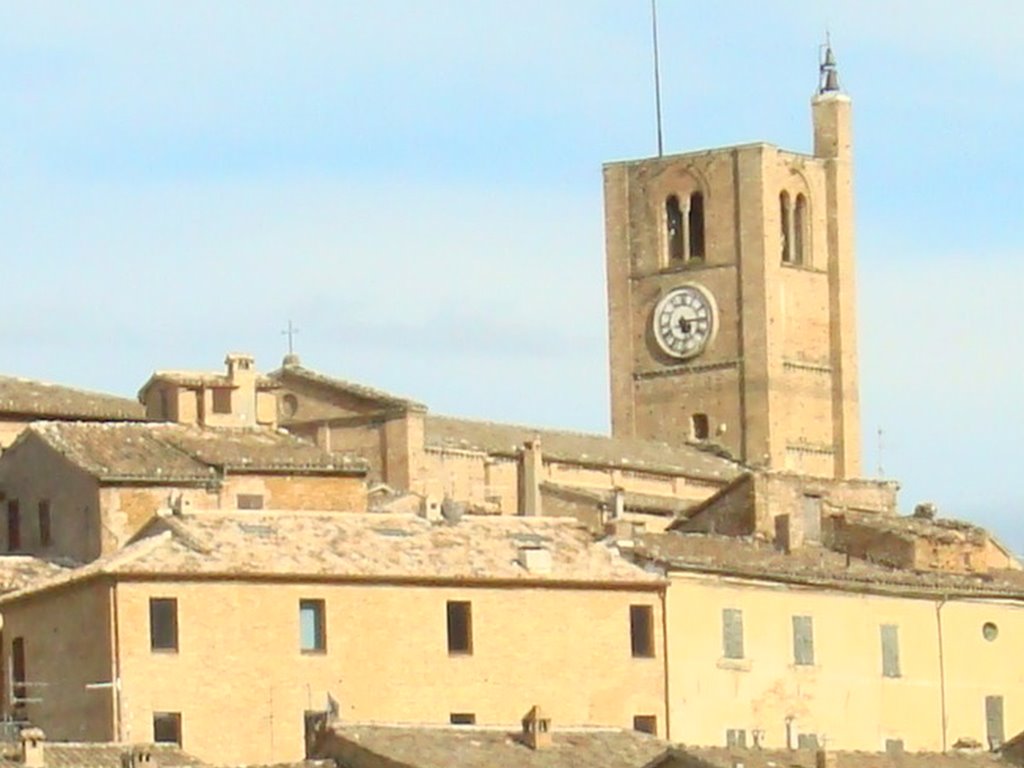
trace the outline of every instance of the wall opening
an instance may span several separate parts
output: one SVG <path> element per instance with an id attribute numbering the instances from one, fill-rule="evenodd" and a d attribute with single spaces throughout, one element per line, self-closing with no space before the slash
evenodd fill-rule
<path id="1" fill-rule="evenodd" d="M 779 195 L 780 205 L 780 227 L 781 249 L 781 259 L 783 263 L 792 263 L 792 251 L 791 232 L 792 228 L 791 207 L 791 202 L 788 192 L 784 191 Z"/>
<path id="2" fill-rule="evenodd" d="M 703 413 L 694 413 L 691 417 L 691 435 L 693 440 L 705 440 L 709 438 L 710 432 L 710 423 L 707 414 Z"/>
<path id="3" fill-rule="evenodd" d="M 665 210 L 666 240 L 667 245 L 668 263 L 684 261 L 686 257 L 685 248 L 685 233 L 683 215 L 677 195 L 671 195 L 666 199 Z"/>
<path id="4" fill-rule="evenodd" d="M 690 202 L 688 215 L 689 243 L 689 259 L 703 260 L 705 256 L 705 232 L 704 209 L 704 200 L 702 192 L 694 192 L 690 197 Z"/>
<path id="5" fill-rule="evenodd" d="M 792 234 L 792 261 L 796 264 L 805 264 L 807 260 L 805 252 L 805 246 L 808 239 L 807 226 L 807 204 L 806 197 L 802 194 L 797 194 L 793 211 Z"/>

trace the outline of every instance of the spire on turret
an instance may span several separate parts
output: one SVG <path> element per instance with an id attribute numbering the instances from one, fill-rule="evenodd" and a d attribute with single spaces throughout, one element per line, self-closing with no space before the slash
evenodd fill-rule
<path id="1" fill-rule="evenodd" d="M 830 35 L 826 32 L 826 42 L 822 49 L 822 58 L 819 67 L 819 81 L 818 94 L 835 93 L 840 92 L 840 88 L 836 60 L 831 46 Z"/>

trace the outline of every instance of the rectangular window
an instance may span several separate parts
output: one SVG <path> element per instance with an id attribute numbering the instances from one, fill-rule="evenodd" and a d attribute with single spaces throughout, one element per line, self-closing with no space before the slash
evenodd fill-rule
<path id="1" fill-rule="evenodd" d="M 897 625 L 886 624 L 881 626 L 882 662 L 882 672 L 884 677 L 896 678 L 901 677 L 899 652 L 898 629 Z"/>
<path id="2" fill-rule="evenodd" d="M 475 713 L 450 713 L 450 724 L 455 725 L 475 725 L 476 722 Z"/>
<path id="3" fill-rule="evenodd" d="M 150 598 L 150 625 L 151 649 L 155 651 L 178 651 L 177 602 L 175 598 Z"/>
<path id="4" fill-rule="evenodd" d="M 448 601 L 447 606 L 447 630 L 448 650 L 449 654 L 472 654 L 473 649 L 472 638 L 472 618 L 471 603 L 467 601 Z"/>
<path id="5" fill-rule="evenodd" d="M 798 665 L 814 665 L 813 621 L 811 616 L 792 616 L 793 630 L 793 641 L 794 663 Z"/>
<path id="6" fill-rule="evenodd" d="M 153 712 L 153 741 L 156 743 L 171 743 L 181 746 L 182 742 L 181 714 L 176 712 Z"/>
<path id="7" fill-rule="evenodd" d="M 691 435 L 693 440 L 705 440 L 709 438 L 710 432 L 709 420 L 707 414 L 703 413 L 694 413 L 691 417 Z"/>
<path id="8" fill-rule="evenodd" d="M 743 629 L 742 611 L 738 609 L 723 609 L 722 616 L 723 642 L 723 656 L 728 659 L 744 659 Z"/>
<path id="9" fill-rule="evenodd" d="M 657 717 L 654 715 L 636 715 L 633 719 L 633 729 L 638 732 L 646 733 L 652 735 L 657 735 Z"/>
<path id="10" fill-rule="evenodd" d="M 237 508 L 241 510 L 260 510 L 264 508 L 264 499 L 263 495 L 257 494 L 238 494 L 236 500 Z"/>
<path id="11" fill-rule="evenodd" d="M 802 507 L 804 541 L 808 543 L 820 543 L 821 539 L 821 520 L 822 500 L 821 496 L 805 495 L 803 499 L 803 509 Z"/>
<path id="12" fill-rule="evenodd" d="M 12 706 L 17 706 L 27 697 L 25 684 L 26 678 L 26 662 L 24 640 L 22 637 L 15 637 L 12 642 L 11 655 L 11 676 L 13 685 L 12 690 L 13 697 Z"/>
<path id="13" fill-rule="evenodd" d="M 38 521 L 40 546 L 48 546 L 52 543 L 51 532 L 50 504 L 48 500 L 41 500 L 38 504 Z"/>
<path id="14" fill-rule="evenodd" d="M 9 500 L 7 507 L 7 529 L 8 551 L 17 551 L 21 549 L 21 539 L 20 510 L 18 500 Z"/>
<path id="15" fill-rule="evenodd" d="M 312 599 L 302 599 L 299 604 L 300 632 L 300 648 L 302 652 L 326 652 L 325 605 L 324 600 Z"/>
<path id="16" fill-rule="evenodd" d="M 631 605 L 630 611 L 631 645 L 633 657 L 655 657 L 654 640 L 653 610 L 651 606 L 641 605 Z"/>
<path id="17" fill-rule="evenodd" d="M 212 389 L 212 412 L 215 414 L 230 414 L 232 411 L 231 405 L 232 395 L 232 389 L 220 387 Z"/>
<path id="18" fill-rule="evenodd" d="M 985 697 L 986 729 L 987 739 L 990 750 L 995 750 L 1003 744 L 1005 739 L 1004 722 L 1003 697 L 999 695 Z"/>
<path id="19" fill-rule="evenodd" d="M 885 751 L 888 756 L 897 756 L 903 754 L 904 750 L 904 743 L 902 739 L 885 739 Z"/>
<path id="20" fill-rule="evenodd" d="M 726 746 L 732 748 L 746 748 L 746 731 L 743 729 L 727 729 L 726 738 Z"/>

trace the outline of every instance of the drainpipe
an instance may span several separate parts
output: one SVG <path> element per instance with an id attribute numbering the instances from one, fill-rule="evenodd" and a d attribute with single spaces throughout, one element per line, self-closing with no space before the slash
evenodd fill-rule
<path id="1" fill-rule="evenodd" d="M 663 637 L 663 666 L 664 682 L 663 686 L 664 692 L 665 722 L 665 741 L 671 741 L 671 715 L 670 711 L 669 676 L 669 654 L 667 620 L 667 586 L 660 589 L 660 594 Z"/>
<path id="2" fill-rule="evenodd" d="M 114 730 L 116 739 L 123 744 L 127 739 L 123 728 L 123 706 L 121 690 L 121 675 L 119 625 L 117 587 L 117 582 L 115 581 L 111 584 L 110 593 L 111 606 L 113 657 L 112 686 L 114 717 Z"/>
<path id="3" fill-rule="evenodd" d="M 940 601 L 936 603 L 936 616 L 938 647 L 941 715 L 941 731 L 942 753 L 947 752 L 947 715 L 944 653 L 943 630 L 941 611 L 949 598 L 944 595 Z"/>

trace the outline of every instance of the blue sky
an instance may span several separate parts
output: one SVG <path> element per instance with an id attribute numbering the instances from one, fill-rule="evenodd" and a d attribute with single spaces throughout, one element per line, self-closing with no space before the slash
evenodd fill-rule
<path id="1" fill-rule="evenodd" d="M 297 349 L 310 367 L 414 396 L 438 412 L 593 430 L 608 428 L 601 163 L 655 152 L 647 0 L 302 2 L 0 2 L 0 256 L 6 308 L 0 345 L 2 371 L 131 395 L 156 367 L 218 369 L 227 349 L 251 351 L 264 369 L 276 368 L 286 343 L 279 332 L 291 317 L 301 329 Z M 807 151 L 818 45 L 828 26 L 855 109 L 859 310 L 865 470 L 902 480 L 904 508 L 933 499 L 944 514 L 984 522 L 1024 551 L 1024 484 L 1014 462 L 1024 422 L 1020 293 L 1024 287 L 1024 157 L 1016 148 L 1024 131 L 1024 17 L 1017 2 L 690 2 L 659 0 L 666 149 L 674 151 L 756 140 Z"/>

